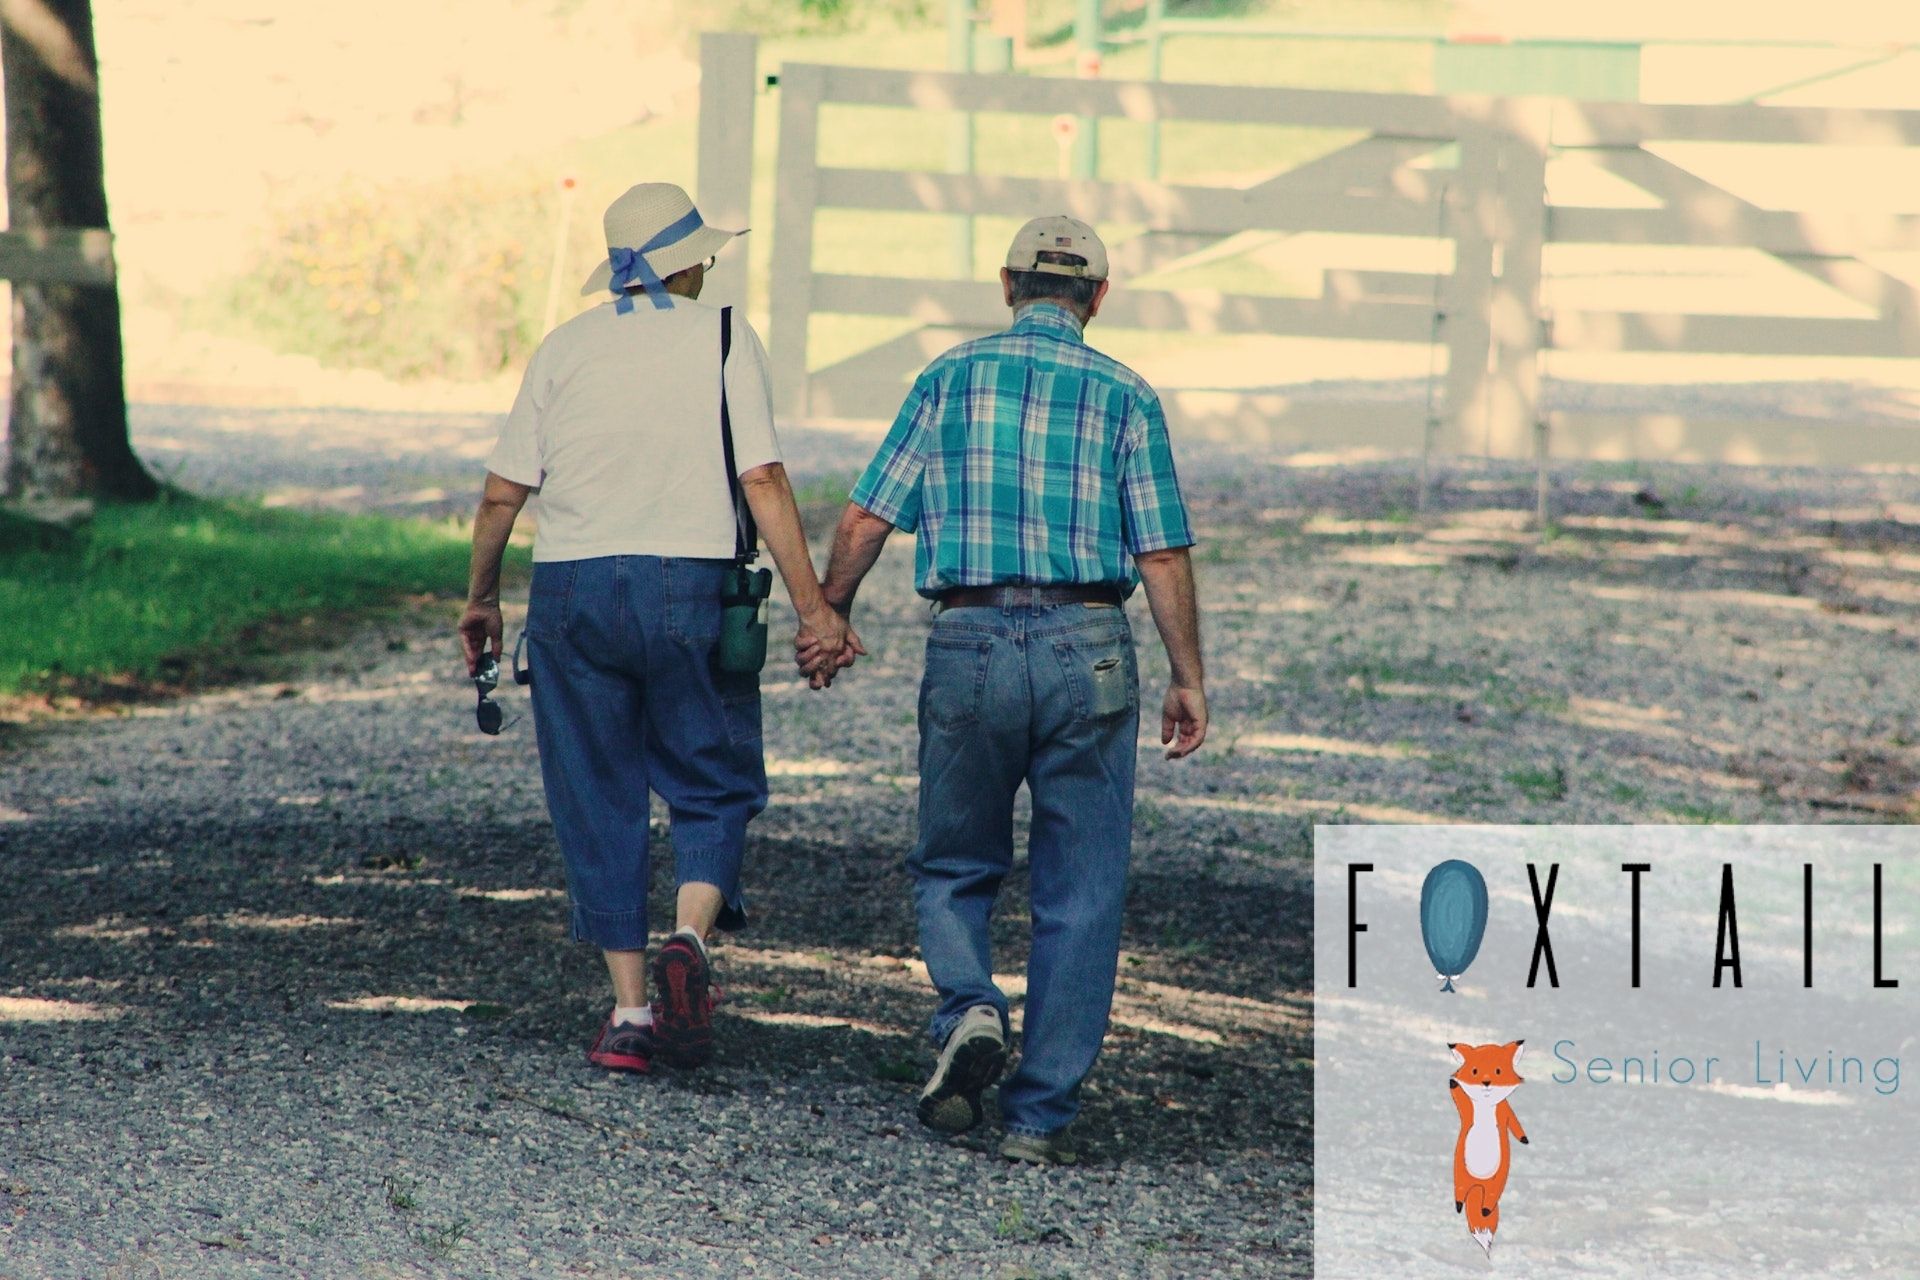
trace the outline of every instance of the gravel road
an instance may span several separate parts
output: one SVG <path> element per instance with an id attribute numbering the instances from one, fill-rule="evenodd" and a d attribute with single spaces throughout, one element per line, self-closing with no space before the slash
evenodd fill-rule
<path id="1" fill-rule="evenodd" d="M 1205 546 L 1199 556 L 1216 715 L 1215 740 L 1196 760 L 1170 765 L 1143 742 L 1136 857 L 1115 1026 L 1080 1124 L 1093 1158 L 1073 1172 L 1016 1169 L 991 1156 L 992 1132 L 945 1144 L 917 1128 L 909 1105 L 931 1054 L 916 1034 L 929 1006 L 900 862 L 913 834 L 913 700 L 926 614 L 908 591 L 910 546 L 890 546 L 861 601 L 871 660 L 823 695 L 771 670 L 765 683 L 772 808 L 755 824 L 748 874 L 755 925 L 719 950 L 721 1061 L 703 1073 L 609 1080 L 582 1060 L 604 1000 L 597 956 L 565 943 L 560 869 L 544 816 L 524 692 L 507 692 L 508 732 L 481 738 L 450 642 L 451 604 L 349 628 L 245 685 L 0 740 L 0 1277 L 345 1276 L 1269 1277 L 1311 1273 L 1311 824 L 1350 821 L 1885 821 L 1911 818 L 1920 765 L 1913 682 L 1920 627 L 1920 479 L 1888 475 L 1588 467 L 1556 476 L 1557 535 L 1542 541 L 1513 517 L 1531 505 L 1526 477 L 1495 470 L 1450 471 L 1423 514 L 1406 464 L 1298 468 L 1218 454 L 1182 460 Z M 447 514 L 466 510 L 489 419 L 141 409 L 141 449 L 190 487 L 264 493 L 283 501 Z M 828 431 L 792 431 L 788 452 L 817 539 L 870 441 Z M 995 924 L 998 968 L 1017 976 L 1024 961 L 1024 869 Z M 1166 666 L 1138 603 L 1146 705 L 1156 705 Z"/>

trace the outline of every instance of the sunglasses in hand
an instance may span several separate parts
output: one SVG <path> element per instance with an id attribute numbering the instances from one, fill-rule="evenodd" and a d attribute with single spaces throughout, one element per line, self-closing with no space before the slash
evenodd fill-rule
<path id="1" fill-rule="evenodd" d="M 478 696 L 476 718 L 479 730 L 486 735 L 498 735 L 503 727 L 503 708 L 490 697 L 499 684 L 500 671 L 498 659 L 489 654 L 482 657 L 480 664 L 472 677 Z"/>

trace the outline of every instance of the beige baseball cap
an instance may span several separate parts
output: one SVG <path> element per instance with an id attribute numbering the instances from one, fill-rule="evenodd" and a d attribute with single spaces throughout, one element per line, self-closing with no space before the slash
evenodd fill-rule
<path id="1" fill-rule="evenodd" d="M 1034 218 L 1016 233 L 1007 255 L 1006 266 L 1011 271 L 1045 273 L 1097 280 L 1107 280 L 1109 269 L 1107 251 L 1097 232 L 1085 223 L 1064 214 Z M 1042 251 L 1075 254 L 1087 260 L 1084 267 L 1039 261 Z"/>

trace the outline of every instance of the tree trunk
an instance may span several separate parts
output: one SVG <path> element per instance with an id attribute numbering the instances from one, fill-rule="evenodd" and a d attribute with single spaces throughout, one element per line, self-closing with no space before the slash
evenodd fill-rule
<path id="1" fill-rule="evenodd" d="M 132 451 L 128 436 L 118 286 L 17 282 L 13 287 L 12 378 L 6 494 L 15 499 L 63 498 L 151 499 L 159 488 Z M 0 0 L 0 72 L 4 72 L 7 194 L 13 230 L 108 228 L 97 68 L 90 0 Z"/>

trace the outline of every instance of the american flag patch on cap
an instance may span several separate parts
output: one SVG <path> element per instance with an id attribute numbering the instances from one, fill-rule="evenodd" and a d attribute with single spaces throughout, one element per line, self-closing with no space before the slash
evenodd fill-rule
<path id="1" fill-rule="evenodd" d="M 1056 236 L 1054 242 L 1057 247 L 1071 247 L 1074 239 L 1070 236 Z"/>

